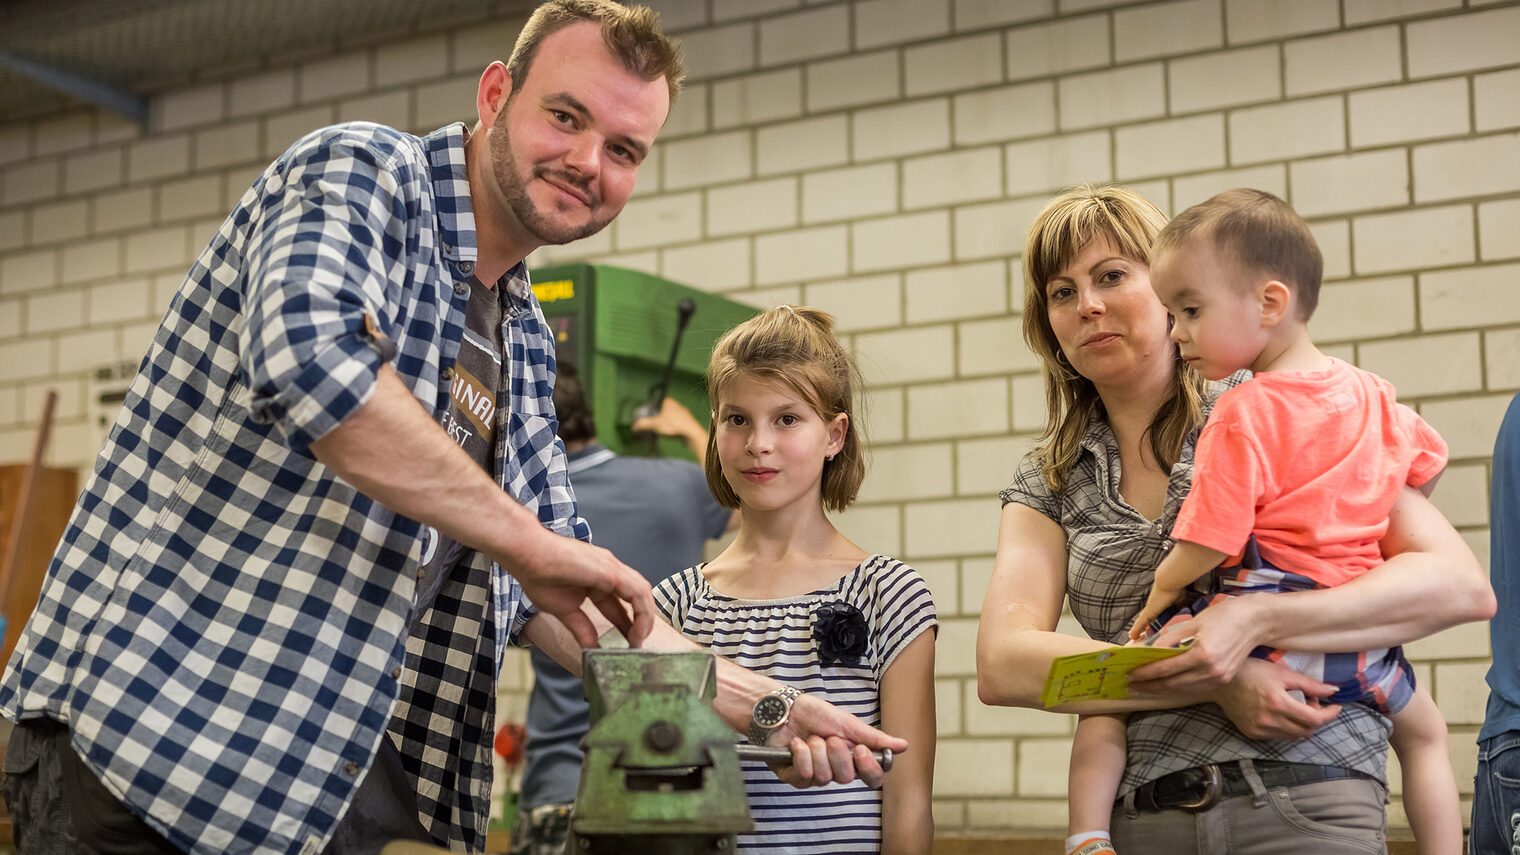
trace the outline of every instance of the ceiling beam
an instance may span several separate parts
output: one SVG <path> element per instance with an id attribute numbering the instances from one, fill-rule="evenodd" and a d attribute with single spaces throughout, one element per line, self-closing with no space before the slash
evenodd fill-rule
<path id="1" fill-rule="evenodd" d="M 86 77 L 21 57 L 8 51 L 0 51 L 0 65 L 45 86 L 77 99 L 90 103 L 133 120 L 146 127 L 149 112 L 147 99 Z"/>

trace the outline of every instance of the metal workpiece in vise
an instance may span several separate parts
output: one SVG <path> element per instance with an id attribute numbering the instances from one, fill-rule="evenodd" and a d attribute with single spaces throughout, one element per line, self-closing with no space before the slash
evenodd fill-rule
<path id="1" fill-rule="evenodd" d="M 715 659 L 711 653 L 592 649 L 583 652 L 583 676 L 591 726 L 581 745 L 585 756 L 567 848 L 570 855 L 658 853 L 665 855 L 727 855 L 735 851 L 736 835 L 753 829 L 734 732 L 711 708 L 716 695 Z"/>

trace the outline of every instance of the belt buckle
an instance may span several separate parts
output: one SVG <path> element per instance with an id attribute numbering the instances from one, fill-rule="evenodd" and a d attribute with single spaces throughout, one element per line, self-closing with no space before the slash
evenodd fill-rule
<path id="1" fill-rule="evenodd" d="M 1209 764 L 1199 768 L 1204 777 L 1204 792 L 1198 800 L 1190 802 L 1179 802 L 1174 806 L 1182 810 L 1195 813 L 1208 810 L 1218 803 L 1222 785 L 1222 776 L 1218 764 Z"/>

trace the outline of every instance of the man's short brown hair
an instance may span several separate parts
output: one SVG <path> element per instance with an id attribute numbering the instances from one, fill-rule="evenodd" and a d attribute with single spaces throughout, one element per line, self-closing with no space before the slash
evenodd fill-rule
<path id="1" fill-rule="evenodd" d="M 1175 250 L 1194 236 L 1212 241 L 1214 246 L 1246 271 L 1270 276 L 1293 288 L 1297 294 L 1300 320 L 1308 321 L 1317 306 L 1323 271 L 1323 258 L 1314 238 L 1303 218 L 1279 197 L 1261 190 L 1238 188 L 1220 193 L 1206 201 L 1190 207 L 1167 223 L 1158 235 L 1152 253 L 1152 259 L 1162 252 Z"/>
<path id="2" fill-rule="evenodd" d="M 605 45 L 630 72 L 647 81 L 666 78 L 672 107 L 682 87 L 684 72 L 677 48 L 659 27 L 657 14 L 645 6 L 624 6 L 610 0 L 548 0 L 532 13 L 519 35 L 507 64 L 514 93 L 526 78 L 542 42 L 546 37 L 570 25 L 584 21 L 599 23 Z"/>

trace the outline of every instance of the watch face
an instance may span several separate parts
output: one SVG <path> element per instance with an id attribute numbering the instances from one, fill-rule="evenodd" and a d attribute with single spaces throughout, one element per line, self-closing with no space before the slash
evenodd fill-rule
<path id="1" fill-rule="evenodd" d="M 755 723 L 764 728 L 775 728 L 785 721 L 790 705 L 780 697 L 773 695 L 767 695 L 757 701 L 753 709 L 753 716 Z"/>

